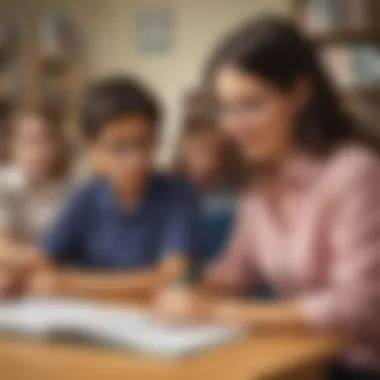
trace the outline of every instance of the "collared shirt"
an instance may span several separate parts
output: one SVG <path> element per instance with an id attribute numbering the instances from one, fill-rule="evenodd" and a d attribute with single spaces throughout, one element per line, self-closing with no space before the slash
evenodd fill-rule
<path id="1" fill-rule="evenodd" d="M 37 186 L 32 186 L 27 180 L 22 171 L 18 168 L 13 166 L 3 168 L 0 172 L 0 228 L 8 230 L 14 238 L 21 242 L 32 244 L 38 242 L 56 217 L 62 204 L 74 185 L 74 180 L 72 176 L 48 181 Z"/>
<path id="2" fill-rule="evenodd" d="M 280 186 L 278 207 L 274 208 L 268 188 L 262 184 L 253 184 L 242 201 L 233 236 L 227 250 L 216 271 L 220 278 L 231 283 L 245 285 L 262 279 L 273 286 L 280 295 L 298 304 L 311 326 L 322 329 L 345 330 L 356 338 L 345 357 L 353 366 L 380 368 L 380 162 L 372 152 L 361 146 L 348 145 L 341 148 L 326 160 L 320 160 L 305 154 L 297 154 L 285 165 L 279 181 Z"/>
<path id="3" fill-rule="evenodd" d="M 112 186 L 104 179 L 92 180 L 76 193 L 69 201 L 64 210 L 45 239 L 44 248 L 47 254 L 58 262 L 89 269 L 118 270 L 135 269 L 154 266 L 167 254 L 194 254 L 198 248 L 198 201 L 196 191 L 189 183 L 161 175 L 154 175 L 140 203 L 132 209 L 123 209 L 118 205 Z"/>

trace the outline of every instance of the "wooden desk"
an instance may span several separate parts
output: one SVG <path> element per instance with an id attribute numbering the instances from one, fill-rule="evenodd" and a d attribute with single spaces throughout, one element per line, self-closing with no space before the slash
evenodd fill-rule
<path id="1" fill-rule="evenodd" d="M 0 338 L 0 380 L 167 380 L 288 380 L 293 379 L 312 380 L 323 379 L 323 368 L 327 360 L 343 348 L 343 340 L 335 336 L 319 335 L 299 335 L 259 334 L 249 339 L 212 350 L 194 357 L 178 360 L 172 360 L 144 357 L 136 354 L 98 349 L 75 345 L 39 343 L 30 341 Z"/>

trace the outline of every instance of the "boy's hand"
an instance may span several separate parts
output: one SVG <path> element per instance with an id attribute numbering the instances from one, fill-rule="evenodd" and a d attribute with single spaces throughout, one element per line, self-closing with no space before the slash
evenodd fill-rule
<path id="1" fill-rule="evenodd" d="M 155 301 L 154 309 L 156 314 L 159 318 L 170 322 L 181 323 L 192 323 L 206 320 L 211 318 L 212 316 L 214 304 L 213 300 L 202 292 L 198 290 L 177 286 L 162 291 L 158 296 Z"/>
<path id="2" fill-rule="evenodd" d="M 8 269 L 2 268 L 0 271 L 0 300 L 7 299 L 19 295 L 21 292 L 21 284 L 22 284 L 19 273 L 12 271 Z"/>
<path id="3" fill-rule="evenodd" d="M 34 259 L 35 248 L 28 246 L 23 245 L 5 244 L 0 245 L 0 268 L 14 271 L 25 271 L 30 269 L 33 265 L 35 260 Z"/>
<path id="4" fill-rule="evenodd" d="M 13 267 L 18 261 L 18 252 L 16 252 L 14 248 L 8 245 L 2 245 L 0 248 L 0 264 L 1 268 Z"/>
<path id="5" fill-rule="evenodd" d="M 31 274 L 26 284 L 26 293 L 30 295 L 47 296 L 52 296 L 62 294 L 64 291 L 64 280 L 62 275 L 59 271 L 51 270 L 42 270 Z"/>
<path id="6" fill-rule="evenodd" d="M 11 295 L 13 286 L 13 277 L 11 274 L 4 270 L 3 269 L 0 273 L 0 299 L 4 299 L 9 297 Z"/>

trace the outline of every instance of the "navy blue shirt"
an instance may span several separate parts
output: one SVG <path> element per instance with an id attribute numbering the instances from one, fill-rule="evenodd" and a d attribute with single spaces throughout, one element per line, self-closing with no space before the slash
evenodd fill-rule
<path id="1" fill-rule="evenodd" d="M 234 222 L 236 199 L 236 195 L 231 191 L 222 188 L 220 189 L 216 189 L 205 196 L 201 204 L 201 224 L 202 230 L 201 234 L 202 240 L 202 252 L 204 256 L 204 260 L 208 262 L 216 259 L 218 255 L 222 253 L 229 239 L 232 226 Z"/>
<path id="2" fill-rule="evenodd" d="M 104 179 L 93 180 L 87 184 L 73 195 L 59 217 L 55 224 L 47 235 L 43 246 L 45 251 L 55 262 L 72 265 L 86 269 L 123 270 L 151 267 L 157 264 L 165 255 L 179 253 L 190 255 L 196 254 L 199 247 L 198 241 L 199 231 L 199 209 L 197 193 L 190 183 L 181 180 L 159 175 L 154 175 L 142 200 L 134 209 L 123 209 L 117 204 L 112 186 Z"/>

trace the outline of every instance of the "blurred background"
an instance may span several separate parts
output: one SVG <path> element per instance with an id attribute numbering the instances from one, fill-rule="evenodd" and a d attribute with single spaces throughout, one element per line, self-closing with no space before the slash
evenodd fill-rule
<path id="1" fill-rule="evenodd" d="M 197 85 L 203 65 L 214 45 L 230 29 L 246 19 L 267 14 L 282 14 L 291 18 L 305 30 L 319 47 L 321 55 L 342 93 L 342 99 L 361 119 L 366 128 L 372 128 L 375 134 L 380 136 L 379 120 L 380 84 L 380 0 L 161 0 L 0 0 L 0 123 L 1 143 L 5 144 L 10 112 L 20 104 L 38 101 L 50 102 L 63 116 L 69 132 L 75 140 L 76 115 L 83 89 L 91 79 L 117 72 L 132 72 L 143 78 L 163 99 L 166 109 L 165 127 L 159 163 L 163 165 L 170 165 L 180 133 L 180 120 L 183 100 L 191 89 Z M 3 148 L 1 154 L 4 161 L 6 155 Z"/>

